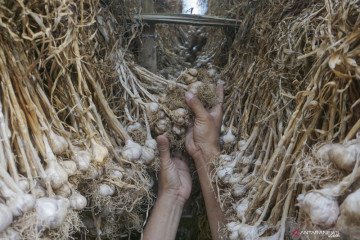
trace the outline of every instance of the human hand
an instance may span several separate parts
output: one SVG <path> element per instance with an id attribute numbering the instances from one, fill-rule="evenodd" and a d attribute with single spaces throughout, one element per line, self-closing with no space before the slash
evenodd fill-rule
<path id="1" fill-rule="evenodd" d="M 193 125 L 187 131 L 185 139 L 185 147 L 190 156 L 195 160 L 195 163 L 202 160 L 200 159 L 208 160 L 216 155 L 220 152 L 219 139 L 221 127 L 222 119 L 222 104 L 224 96 L 223 89 L 223 85 L 217 85 L 217 92 L 218 102 L 211 110 L 206 110 L 203 106 L 200 100 L 195 96 L 189 92 L 186 93 L 185 98 L 187 104 L 191 109 L 194 113 L 196 118 Z"/>
<path id="2" fill-rule="evenodd" d="M 182 154 L 178 154 L 172 158 L 170 157 L 169 146 L 169 141 L 166 136 L 162 135 L 157 137 L 158 147 L 159 151 L 160 165 L 161 165 L 159 177 L 159 183 L 158 198 L 166 199 L 169 201 L 174 201 L 182 205 L 184 204 L 189 197 L 191 192 L 191 185 L 192 185 L 189 167 L 187 157 Z"/>

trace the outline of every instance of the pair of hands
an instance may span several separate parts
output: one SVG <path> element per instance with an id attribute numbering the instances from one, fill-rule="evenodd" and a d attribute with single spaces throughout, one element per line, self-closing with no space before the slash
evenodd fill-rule
<path id="1" fill-rule="evenodd" d="M 185 147 L 188 154 L 194 159 L 196 167 L 199 171 L 200 168 L 206 169 L 209 161 L 219 153 L 220 149 L 219 144 L 219 140 L 222 118 L 223 85 L 217 85 L 217 91 L 218 103 L 211 110 L 206 110 L 199 99 L 188 91 L 185 96 L 186 103 L 194 113 L 196 118 L 193 125 L 187 131 L 185 139 Z M 190 196 L 191 190 L 191 177 L 189 167 L 189 159 L 184 154 L 176 153 L 171 158 L 169 150 L 169 142 L 166 136 L 161 135 L 157 138 L 159 153 L 159 157 L 161 162 L 161 166 L 159 178 L 159 188 L 158 197 L 166 199 L 170 201 L 175 202 L 182 206 Z"/>

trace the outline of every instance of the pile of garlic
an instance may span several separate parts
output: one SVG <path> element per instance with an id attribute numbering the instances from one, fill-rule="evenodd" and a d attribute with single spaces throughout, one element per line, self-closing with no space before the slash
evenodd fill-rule
<path id="1" fill-rule="evenodd" d="M 325 228 L 336 226 L 342 228 L 346 226 L 359 226 L 358 221 L 360 218 L 359 212 L 360 212 L 359 188 L 349 195 L 348 195 L 339 208 L 339 202 L 340 197 L 345 195 L 349 190 L 354 182 L 360 179 L 360 170 L 359 166 L 360 162 L 360 143 L 358 138 L 344 143 L 328 144 L 324 145 L 315 152 L 315 157 L 322 161 L 328 162 L 332 162 L 340 169 L 347 172 L 351 171 L 348 175 L 342 178 L 340 182 L 325 185 L 323 188 L 311 191 L 305 194 L 300 194 L 297 199 L 301 208 L 310 218 L 313 224 Z"/>

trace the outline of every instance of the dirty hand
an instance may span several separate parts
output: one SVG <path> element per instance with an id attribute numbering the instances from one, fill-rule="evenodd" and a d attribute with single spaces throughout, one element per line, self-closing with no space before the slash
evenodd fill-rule
<path id="1" fill-rule="evenodd" d="M 219 142 L 219 138 L 221 126 L 222 118 L 222 104 L 224 96 L 223 91 L 223 85 L 217 85 L 217 92 L 218 102 L 211 110 L 206 110 L 199 99 L 195 96 L 189 92 L 186 93 L 185 98 L 187 104 L 191 109 L 194 113 L 196 118 L 193 125 L 187 131 L 185 139 L 185 147 L 190 156 L 195 160 L 195 163 L 204 159 L 205 163 L 218 154 L 220 150 Z"/>
<path id="2" fill-rule="evenodd" d="M 170 201 L 174 201 L 178 204 L 183 205 L 189 197 L 191 192 L 191 177 L 187 157 L 182 154 L 177 154 L 171 158 L 169 150 L 169 141 L 166 136 L 162 135 L 157 137 L 158 148 L 161 167 L 159 177 L 159 187 L 158 198 L 165 198 Z"/>

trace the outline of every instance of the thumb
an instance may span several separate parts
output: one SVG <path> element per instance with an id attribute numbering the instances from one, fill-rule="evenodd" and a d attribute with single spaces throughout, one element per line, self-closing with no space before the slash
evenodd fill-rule
<path id="1" fill-rule="evenodd" d="M 161 135 L 157 137 L 157 141 L 158 145 L 159 155 L 161 165 L 161 169 L 162 168 L 172 163 L 171 161 L 169 149 L 169 141 L 168 139 L 165 135 Z"/>
<path id="2" fill-rule="evenodd" d="M 195 95 L 190 92 L 186 92 L 185 97 L 186 102 L 193 112 L 198 119 L 205 119 L 208 114 L 208 113 L 204 107 L 201 102 Z"/>

